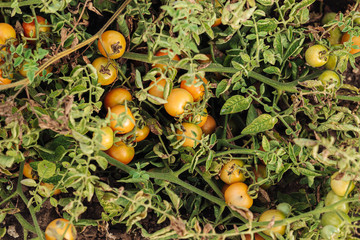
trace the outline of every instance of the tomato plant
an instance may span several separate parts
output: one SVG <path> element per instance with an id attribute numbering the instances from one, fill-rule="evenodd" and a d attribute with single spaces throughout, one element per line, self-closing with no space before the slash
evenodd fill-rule
<path id="1" fill-rule="evenodd" d="M 238 207 L 246 208 L 250 208 L 253 204 L 253 200 L 248 193 L 248 187 L 245 183 L 239 182 L 237 182 L 230 185 L 226 189 L 224 195 L 225 200 L 227 204 L 232 205 Z"/>
<path id="2" fill-rule="evenodd" d="M 103 33 L 100 38 L 98 42 L 98 48 L 100 52 L 104 57 L 108 57 L 112 59 L 117 59 L 121 57 L 124 53 L 126 48 L 126 41 L 123 35 L 119 32 L 112 30 L 108 30 Z"/>
<path id="3" fill-rule="evenodd" d="M 77 233 L 75 227 L 67 220 L 62 218 L 58 218 L 50 222 L 46 228 L 45 233 L 46 240 L 58 240 L 62 239 L 71 240 L 75 240 L 77 235 Z"/>
<path id="4" fill-rule="evenodd" d="M 326 64 L 328 60 L 328 49 L 324 46 L 320 45 L 316 44 L 318 45 L 314 45 L 308 48 L 305 53 L 305 59 L 308 65 L 309 65 L 312 67 L 320 67 Z"/>
<path id="5" fill-rule="evenodd" d="M 4 85 L 9 84 L 13 81 L 8 78 L 3 77 L 3 73 L 1 69 L 0 70 L 0 85 Z M 13 74 L 10 74 L 11 79 L 13 76 Z"/>
<path id="6" fill-rule="evenodd" d="M 36 25 L 35 24 L 35 19 L 31 19 L 33 20 L 30 22 L 24 22 L 23 21 L 22 26 L 24 30 L 24 34 L 26 37 L 35 38 L 37 37 Z M 38 30 L 39 33 L 44 33 L 52 31 L 46 19 L 41 16 L 36 16 L 36 20 L 39 25 Z"/>
<path id="7" fill-rule="evenodd" d="M 108 155 L 120 162 L 124 164 L 126 164 L 130 163 L 133 159 L 135 154 L 135 151 L 133 147 L 127 145 L 123 142 L 117 142 L 108 150 L 106 152 Z"/>
<path id="8" fill-rule="evenodd" d="M 176 133 L 177 135 L 177 140 L 184 140 L 184 143 L 183 141 L 182 146 L 187 147 L 192 147 L 192 148 L 196 147 L 201 139 L 202 135 L 202 131 L 200 127 L 198 125 L 191 123 L 183 123 L 181 126 L 182 130 L 177 129 Z"/>
<path id="9" fill-rule="evenodd" d="M 259 218 L 259 222 L 268 222 L 279 221 L 285 219 L 285 214 L 280 211 L 275 209 L 271 209 L 262 213 Z M 286 226 L 287 225 L 282 225 L 275 227 L 269 227 L 267 226 L 263 227 L 268 229 L 262 231 L 264 233 L 269 236 L 271 236 L 271 234 L 278 234 L 283 235 L 285 234 Z"/>
<path id="10" fill-rule="evenodd" d="M 104 57 L 98 57 L 100 58 L 96 58 L 92 63 L 92 64 L 95 68 L 97 72 L 98 78 L 98 82 L 102 85 L 108 85 L 113 83 L 117 77 L 117 71 L 115 67 L 113 66 L 114 64 L 106 58 Z"/>
<path id="11" fill-rule="evenodd" d="M 318 80 L 321 81 L 324 86 L 327 86 L 333 84 L 337 87 L 339 87 L 341 82 L 340 79 L 339 75 L 335 72 L 330 70 L 325 70 L 318 78 Z"/>
<path id="12" fill-rule="evenodd" d="M 324 226 L 331 225 L 335 227 L 340 227 L 344 222 L 343 220 L 337 212 L 333 211 L 334 212 L 327 212 L 322 215 L 321 220 L 321 224 Z"/>
<path id="13" fill-rule="evenodd" d="M 186 90 L 181 88 L 174 88 L 170 93 L 167 99 L 167 103 L 163 104 L 165 109 L 168 114 L 174 117 L 178 117 L 180 115 L 184 113 L 185 109 L 184 109 L 186 105 L 193 102 L 193 98 L 191 94 Z"/>

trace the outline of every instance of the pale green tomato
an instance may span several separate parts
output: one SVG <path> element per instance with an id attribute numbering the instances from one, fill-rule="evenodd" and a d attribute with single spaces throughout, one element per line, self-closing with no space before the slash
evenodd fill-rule
<path id="1" fill-rule="evenodd" d="M 328 50 L 326 47 L 316 44 L 318 45 L 314 45 L 308 48 L 305 53 L 305 59 L 308 65 L 309 65 L 312 67 L 320 67 L 324 65 L 325 65 L 328 60 Z"/>
<path id="2" fill-rule="evenodd" d="M 345 176 L 341 177 L 338 177 L 339 173 L 338 171 L 331 176 L 331 180 L 330 182 L 331 188 L 334 192 L 336 194 L 339 196 L 345 196 L 347 190 L 348 190 L 348 194 L 349 193 L 354 189 L 355 185 L 352 181 L 344 179 Z"/>
<path id="3" fill-rule="evenodd" d="M 327 195 L 325 199 L 325 206 L 328 206 L 336 203 L 345 198 L 340 196 L 339 196 L 334 193 L 335 192 L 331 190 Z M 344 203 L 342 204 L 337 206 L 336 209 L 341 211 L 345 213 L 348 213 L 349 211 L 349 205 L 348 203 Z"/>

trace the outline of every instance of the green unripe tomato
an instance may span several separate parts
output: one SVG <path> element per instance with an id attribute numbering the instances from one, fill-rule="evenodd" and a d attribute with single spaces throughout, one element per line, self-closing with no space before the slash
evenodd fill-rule
<path id="1" fill-rule="evenodd" d="M 333 55 L 329 55 L 327 63 L 325 64 L 325 68 L 328 70 L 335 70 L 337 62 L 337 56 Z"/>
<path id="2" fill-rule="evenodd" d="M 332 29 L 329 32 L 329 36 L 327 38 L 331 45 L 335 45 L 340 43 L 342 38 L 342 33 L 339 27 L 336 27 Z"/>
<path id="3" fill-rule="evenodd" d="M 324 15 L 321 21 L 321 24 L 324 25 L 335 19 L 335 18 L 337 14 L 333 12 L 329 12 L 325 14 Z"/>
<path id="4" fill-rule="evenodd" d="M 325 206 L 328 206 L 336 203 L 345 198 L 340 196 L 339 196 L 334 193 L 335 192 L 331 190 L 327 195 L 325 199 Z M 342 204 L 337 206 L 336 209 L 343 212 L 347 214 L 349 211 L 349 205 L 348 203 L 344 203 Z"/>
<path id="5" fill-rule="evenodd" d="M 328 49 L 325 47 L 321 45 L 313 45 L 306 50 L 305 55 L 305 59 L 308 65 L 309 65 L 312 67 L 320 67 L 324 65 L 325 65 L 328 60 Z"/>
<path id="6" fill-rule="evenodd" d="M 335 227 L 331 225 L 327 225 L 323 227 L 321 231 L 321 237 L 326 240 L 335 239 L 337 238 L 333 238 L 339 233 L 340 233 L 340 232 L 339 228 Z"/>
<path id="7" fill-rule="evenodd" d="M 343 221 L 343 219 L 338 215 L 336 211 L 332 211 L 334 212 L 327 212 L 322 215 L 321 222 L 322 226 L 332 225 L 332 226 L 336 227 L 340 227 L 342 225 Z"/>
<path id="8" fill-rule="evenodd" d="M 289 216 L 291 212 L 291 205 L 287 203 L 281 203 L 277 205 L 277 210 L 281 211 L 283 213 L 287 216 Z"/>
<path id="9" fill-rule="evenodd" d="M 259 222 L 265 222 L 272 221 L 273 218 L 274 220 L 275 221 L 279 221 L 285 219 L 285 217 L 286 217 L 284 213 L 276 209 L 270 209 L 272 210 L 268 210 L 262 213 L 259 218 Z M 287 225 L 280 225 L 282 226 L 273 227 L 269 229 L 264 226 L 262 226 L 262 228 L 266 228 L 266 230 L 263 230 L 263 233 L 269 236 L 271 236 L 271 233 L 279 233 L 277 234 L 283 235 L 285 234 L 286 226 Z"/>
<path id="10" fill-rule="evenodd" d="M 354 189 L 355 185 L 352 181 L 341 178 L 338 179 L 339 172 L 335 172 L 331 177 L 331 181 L 330 182 L 331 188 L 334 192 L 336 194 L 339 196 L 345 196 L 345 194 L 348 188 L 348 193 L 349 193 Z"/>
<path id="11" fill-rule="evenodd" d="M 324 86 L 330 85 L 331 84 L 335 84 L 336 87 L 339 87 L 340 85 L 340 79 L 339 75 L 335 72 L 330 70 L 325 70 L 318 78 L 318 80 L 321 81 Z"/>

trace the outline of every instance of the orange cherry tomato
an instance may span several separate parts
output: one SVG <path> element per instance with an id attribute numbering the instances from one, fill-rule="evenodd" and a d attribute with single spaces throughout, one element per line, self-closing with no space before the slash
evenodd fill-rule
<path id="1" fill-rule="evenodd" d="M 95 68 L 97 71 L 98 78 L 98 82 L 102 85 L 107 85 L 112 84 L 115 80 L 117 76 L 117 70 L 114 66 L 114 63 L 113 63 L 106 58 L 104 57 L 99 57 L 94 60 L 92 64 Z"/>
<path id="2" fill-rule="evenodd" d="M 113 130 L 109 127 L 103 127 L 101 128 L 102 134 L 102 139 L 101 143 L 102 147 L 99 149 L 104 151 L 107 150 L 112 147 L 112 146 L 114 142 L 114 135 Z"/>
<path id="3" fill-rule="evenodd" d="M 121 57 L 124 53 L 126 48 L 126 41 L 123 35 L 119 32 L 112 30 L 108 30 L 103 33 L 100 38 L 98 42 L 98 48 L 100 52 L 104 57 L 108 57 L 112 59 L 117 59 Z"/>
<path id="4" fill-rule="evenodd" d="M 20 70 L 19 71 L 20 75 L 24 77 L 27 77 L 27 73 L 27 72 L 29 72 L 24 69 L 24 65 L 28 63 L 26 62 L 24 62 L 21 66 Z M 53 68 L 53 66 L 50 66 L 45 69 L 46 71 L 46 75 L 52 72 Z M 42 72 L 38 75 L 43 76 L 43 73 Z"/>
<path id="5" fill-rule="evenodd" d="M 255 180 L 258 181 L 259 178 L 265 179 L 267 176 L 266 166 L 261 164 L 260 163 L 257 167 L 257 170 L 255 167 L 253 170 L 255 176 Z M 260 186 L 264 189 L 266 189 L 270 188 L 271 185 L 268 183 L 267 183 Z"/>
<path id="6" fill-rule="evenodd" d="M 190 147 L 195 148 L 199 142 L 195 140 L 200 140 L 202 135 L 202 131 L 200 127 L 198 125 L 191 123 L 184 123 L 183 122 L 182 127 L 184 130 L 184 131 L 177 129 L 176 133 L 178 134 L 177 139 L 178 140 L 186 138 L 182 146 L 186 147 Z M 181 135 L 184 134 L 185 136 Z"/>
<path id="7" fill-rule="evenodd" d="M 170 93 L 167 99 L 167 103 L 164 104 L 165 109 L 168 114 L 174 117 L 178 116 L 184 113 L 184 108 L 186 104 L 191 103 L 193 102 L 193 98 L 191 94 L 186 90 L 181 88 L 174 88 Z"/>
<path id="8" fill-rule="evenodd" d="M 252 239 L 250 234 L 246 234 L 245 237 L 246 240 L 252 240 L 250 239 L 257 240 L 264 240 L 263 236 L 262 238 L 258 233 L 255 233 L 253 238 Z"/>
<path id="9" fill-rule="evenodd" d="M 216 27 L 220 25 L 222 23 L 221 18 L 217 18 L 212 26 L 212 27 Z"/>
<path id="10" fill-rule="evenodd" d="M 106 109 L 113 107 L 117 105 L 120 105 L 125 103 L 125 99 L 127 101 L 132 101 L 132 96 L 130 92 L 124 88 L 114 88 L 107 93 L 104 99 L 104 105 Z"/>
<path id="11" fill-rule="evenodd" d="M 36 32 L 35 21 L 33 18 L 33 21 L 29 23 L 23 22 L 22 26 L 24 30 L 24 34 L 26 37 L 35 38 L 36 38 Z M 49 25 L 46 19 L 40 16 L 36 16 L 38 24 L 43 25 L 45 25 L 43 26 L 39 27 L 39 33 L 46 32 L 50 32 L 51 29 L 50 26 L 45 26 L 47 25 Z"/>
<path id="12" fill-rule="evenodd" d="M 128 164 L 129 163 L 133 160 L 135 153 L 135 151 L 133 147 L 129 146 L 122 142 L 117 142 L 117 143 L 113 145 L 110 149 L 106 151 L 107 154 L 118 161 L 124 164 Z"/>
<path id="13" fill-rule="evenodd" d="M 183 89 L 188 90 L 186 91 L 190 92 L 193 97 L 195 102 L 196 102 L 201 100 L 205 92 L 205 89 L 203 84 L 202 84 L 198 86 L 194 86 L 200 83 L 199 82 L 199 81 L 197 77 L 196 77 L 193 83 L 194 84 L 188 85 L 186 82 L 186 80 L 181 81 L 180 87 Z M 206 84 L 209 82 L 204 78 L 202 78 L 203 83 Z"/>
<path id="14" fill-rule="evenodd" d="M 156 82 L 152 81 L 149 86 L 152 86 L 148 91 L 149 94 L 154 96 L 160 98 L 164 99 L 164 91 L 166 83 L 166 80 L 164 79 L 160 79 L 159 81 L 159 76 L 156 80 Z"/>
<path id="15" fill-rule="evenodd" d="M 272 210 L 268 210 L 262 213 L 259 218 L 259 222 L 269 222 L 273 220 L 275 221 L 279 221 L 285 219 L 285 214 L 282 212 L 276 209 L 270 209 Z M 266 227 L 268 226 L 262 226 L 262 228 L 267 228 L 266 230 L 263 230 L 263 233 L 269 236 L 271 235 L 271 232 L 281 234 L 279 235 L 284 235 L 285 233 L 286 226 L 284 225 L 280 225 L 282 226 L 273 227 L 269 229 Z"/>
<path id="16" fill-rule="evenodd" d="M 171 51 L 172 53 L 172 50 L 165 49 L 161 49 L 157 52 L 156 52 L 155 56 L 166 56 L 168 55 L 168 51 Z M 163 73 L 168 67 L 167 65 L 163 64 L 155 63 L 157 64 L 153 64 L 152 68 L 160 68 Z M 179 61 L 180 61 L 180 57 L 177 55 L 175 55 L 172 59 L 172 60 Z"/>
<path id="17" fill-rule="evenodd" d="M 59 189 L 54 189 L 54 185 L 50 183 L 47 183 L 41 182 L 40 185 L 45 187 L 51 191 L 52 193 L 52 195 L 57 195 L 61 193 L 61 190 Z M 45 196 L 45 195 L 40 193 L 40 195 Z"/>
<path id="18" fill-rule="evenodd" d="M 245 177 L 241 169 L 244 165 L 244 162 L 240 160 L 231 160 L 223 166 L 220 172 L 220 178 L 224 183 L 229 184 L 235 183 L 238 182 L 243 182 L 245 181 Z"/>
<path id="19" fill-rule="evenodd" d="M 13 81 L 7 78 L 2 77 L 2 69 L 0 69 L 0 85 L 4 85 L 9 84 Z M 10 74 L 11 79 L 13 76 L 13 74 Z"/>
<path id="20" fill-rule="evenodd" d="M 38 178 L 32 167 L 31 168 L 30 163 L 34 161 L 35 160 L 31 159 L 26 162 L 25 162 L 23 170 L 23 176 L 24 176 L 30 179 L 34 179 L 34 180 L 38 179 Z"/>
<path id="21" fill-rule="evenodd" d="M 202 113 L 201 114 L 199 113 L 195 113 L 195 117 L 194 118 L 193 114 L 190 115 L 185 118 L 187 120 L 190 122 L 196 123 L 199 127 L 201 127 L 206 123 L 208 115 L 207 109 L 204 109 Z"/>
<path id="22" fill-rule="evenodd" d="M 216 127 L 216 122 L 214 118 L 210 115 L 208 115 L 208 116 L 205 123 L 204 124 L 201 128 L 204 134 L 206 135 L 211 134 L 215 131 Z"/>
<path id="23" fill-rule="evenodd" d="M 136 129 L 135 133 L 136 139 L 135 137 L 135 142 L 139 142 L 145 139 L 146 139 L 150 132 L 150 128 L 146 125 L 144 127 L 140 129 L 138 128 Z"/>
<path id="24" fill-rule="evenodd" d="M 224 197 L 227 204 L 232 205 L 238 207 L 250 208 L 253 204 L 253 200 L 249 195 L 247 192 L 248 188 L 246 184 L 241 182 L 237 182 L 230 185 L 225 191 Z"/>
<path id="25" fill-rule="evenodd" d="M 111 121 L 110 124 L 111 128 L 115 131 L 118 131 L 118 133 L 123 134 L 130 132 L 133 129 L 135 125 L 135 119 L 132 113 L 129 108 L 126 109 L 124 105 L 117 105 L 111 108 L 110 107 L 111 113 L 111 118 L 110 116 Z M 115 119 L 114 116 L 115 114 L 117 117 L 121 117 L 122 121 L 118 125 L 116 117 Z M 127 118 L 122 118 L 122 117 L 126 117 Z"/>
<path id="26" fill-rule="evenodd" d="M 16 39 L 16 33 L 14 28 L 10 25 L 6 23 L 0 23 L 0 44 L 5 44 L 5 42 L 9 39 L 13 38 Z"/>
<path id="27" fill-rule="evenodd" d="M 349 41 L 349 39 L 352 43 L 352 46 L 356 46 L 355 45 L 359 47 L 359 49 L 357 49 L 351 48 L 350 53 L 353 54 L 360 52 L 360 36 L 353 36 L 351 40 L 350 39 L 350 35 L 348 33 L 344 33 L 342 37 L 341 43 L 343 44 L 344 43 Z"/>
<path id="28" fill-rule="evenodd" d="M 67 240 L 75 240 L 76 238 L 77 233 L 75 228 L 68 220 L 61 218 L 60 218 L 53 220 L 46 228 L 45 232 L 45 236 L 46 240 L 58 240 L 62 239 Z"/>

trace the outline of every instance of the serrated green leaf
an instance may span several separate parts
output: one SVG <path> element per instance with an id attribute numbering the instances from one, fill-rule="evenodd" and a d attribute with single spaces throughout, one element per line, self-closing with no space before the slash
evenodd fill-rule
<path id="1" fill-rule="evenodd" d="M 220 112 L 221 115 L 236 113 L 243 111 L 249 108 L 252 102 L 252 98 L 250 97 L 245 97 L 241 95 L 235 95 L 228 99 L 223 106 Z"/>
<path id="2" fill-rule="evenodd" d="M 271 115 L 267 114 L 262 114 L 254 120 L 251 124 L 244 128 L 241 134 L 245 135 L 250 134 L 254 134 L 272 129 L 274 127 L 278 120 L 276 117 L 272 117 Z"/>

